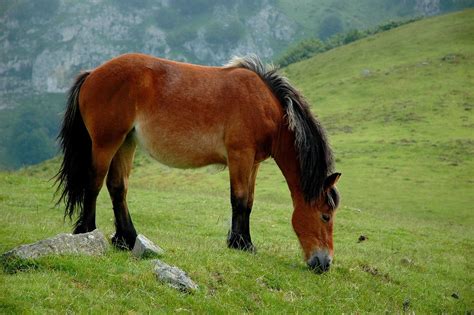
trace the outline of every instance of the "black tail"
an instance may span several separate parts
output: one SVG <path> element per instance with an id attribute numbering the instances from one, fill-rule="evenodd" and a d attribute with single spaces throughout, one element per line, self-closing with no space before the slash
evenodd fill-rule
<path id="1" fill-rule="evenodd" d="M 90 72 L 84 72 L 79 75 L 69 92 L 66 111 L 63 121 L 61 130 L 58 136 L 63 155 L 63 160 L 60 169 L 56 175 L 57 193 L 60 192 L 59 204 L 63 201 L 66 206 L 64 216 L 71 218 L 79 209 L 82 218 L 85 193 L 90 181 L 91 155 L 91 140 L 85 126 L 79 110 L 79 93 L 82 85 Z"/>

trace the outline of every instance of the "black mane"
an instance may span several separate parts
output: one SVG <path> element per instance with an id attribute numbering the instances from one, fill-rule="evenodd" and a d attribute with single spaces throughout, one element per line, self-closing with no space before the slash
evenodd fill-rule
<path id="1" fill-rule="evenodd" d="M 265 82 L 279 100 L 286 113 L 289 127 L 295 134 L 295 146 L 298 156 L 301 175 L 301 184 L 305 200 L 311 202 L 319 198 L 323 192 L 325 179 L 333 170 L 333 156 L 324 130 L 320 123 L 311 113 L 308 103 L 298 90 L 292 86 L 288 80 L 277 72 L 277 69 L 265 66 L 257 56 L 253 55 L 240 58 L 235 58 L 227 65 L 230 67 L 239 67 L 248 69 L 258 74 Z"/>

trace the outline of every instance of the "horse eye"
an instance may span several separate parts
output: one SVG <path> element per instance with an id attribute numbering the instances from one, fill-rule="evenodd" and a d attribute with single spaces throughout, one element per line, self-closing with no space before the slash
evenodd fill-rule
<path id="1" fill-rule="evenodd" d="M 321 217 L 322 221 L 326 223 L 330 221 L 331 217 L 330 215 L 326 214 L 322 214 Z"/>

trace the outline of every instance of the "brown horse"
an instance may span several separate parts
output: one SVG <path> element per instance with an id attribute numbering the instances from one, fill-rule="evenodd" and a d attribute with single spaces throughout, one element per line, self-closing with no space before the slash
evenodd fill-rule
<path id="1" fill-rule="evenodd" d="M 80 214 L 75 226 L 74 234 L 95 230 L 96 199 L 105 179 L 112 200 L 115 217 L 116 232 L 112 240 L 116 246 L 129 249 L 133 247 L 137 234 L 132 222 L 126 200 L 128 180 L 137 143 L 141 144 L 155 159 L 166 165 L 181 168 L 193 168 L 213 164 L 227 165 L 229 170 L 232 212 L 232 223 L 227 240 L 228 247 L 254 251 L 249 228 L 249 219 L 254 198 L 255 181 L 260 162 L 270 157 L 274 158 L 286 179 L 292 197 L 294 209 L 292 223 L 310 267 L 319 272 L 328 270 L 333 256 L 333 218 L 339 199 L 335 185 L 339 178 L 339 173 L 333 173 L 333 159 L 323 128 L 312 115 L 304 98 L 288 81 L 273 69 L 267 69 L 256 56 L 234 59 L 225 67 L 208 67 L 175 62 L 140 54 L 126 54 L 113 59 L 93 70 L 81 74 L 69 92 L 68 105 L 59 137 L 64 157 L 57 178 L 62 201 L 66 204 L 65 215 L 73 216 L 76 211 Z"/>

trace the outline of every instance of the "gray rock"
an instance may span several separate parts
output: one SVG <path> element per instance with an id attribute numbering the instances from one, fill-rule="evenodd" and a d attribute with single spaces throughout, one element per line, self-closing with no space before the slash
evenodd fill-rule
<path id="1" fill-rule="evenodd" d="M 91 232 L 80 234 L 67 234 L 63 233 L 47 239 L 41 240 L 35 243 L 19 246 L 1 255 L 5 258 L 9 258 L 32 259 L 48 255 L 60 255 L 69 254 L 88 255 L 95 256 L 104 254 L 109 247 L 108 242 L 102 232 L 97 229 Z"/>
<path id="2" fill-rule="evenodd" d="M 369 69 L 364 69 L 361 71 L 361 75 L 364 77 L 368 77 L 371 76 L 372 73 L 371 72 Z"/>
<path id="3" fill-rule="evenodd" d="M 139 258 L 145 258 L 155 256 L 159 256 L 163 254 L 164 250 L 158 246 L 156 245 L 150 240 L 143 235 L 139 234 L 136 239 L 132 252 L 133 255 Z"/>
<path id="4" fill-rule="evenodd" d="M 160 260 L 156 259 L 152 261 L 154 266 L 154 272 L 158 280 L 165 283 L 171 287 L 181 291 L 191 293 L 198 289 L 198 285 L 194 281 L 189 278 L 185 272 L 177 267 L 168 265 Z"/>

